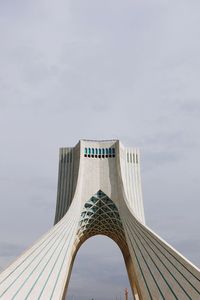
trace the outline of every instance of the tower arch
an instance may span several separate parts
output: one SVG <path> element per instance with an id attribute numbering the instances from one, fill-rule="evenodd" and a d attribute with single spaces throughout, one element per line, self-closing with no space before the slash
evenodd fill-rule
<path id="1" fill-rule="evenodd" d="M 79 248 L 86 239 L 96 234 L 105 234 L 112 238 L 119 246 L 123 254 L 133 293 L 142 300 L 172 300 L 176 299 L 187 300 L 200 300 L 200 270 L 156 234 L 145 224 L 140 173 L 140 158 L 138 148 L 125 148 L 118 140 L 98 141 L 81 140 L 74 148 L 61 148 L 59 161 L 58 192 L 54 227 L 29 249 L 0 274 L 0 300 L 62 300 L 66 292 L 74 259 Z M 91 149 L 98 149 L 98 155 L 91 154 Z M 102 149 L 109 149 L 109 155 L 102 153 Z"/>

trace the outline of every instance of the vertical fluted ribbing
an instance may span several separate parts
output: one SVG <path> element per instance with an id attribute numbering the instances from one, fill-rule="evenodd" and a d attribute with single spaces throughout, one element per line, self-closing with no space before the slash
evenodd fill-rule
<path id="1" fill-rule="evenodd" d="M 59 221 L 62 217 L 62 212 L 63 202 L 64 188 L 65 176 L 64 178 L 65 173 L 66 163 L 66 158 L 65 149 L 63 149 L 62 154 L 62 158 L 61 173 L 61 185 L 60 198 L 60 202 L 59 217 Z"/>
<path id="2" fill-rule="evenodd" d="M 45 236 L 19 258 L 0 275 L 0 300 L 59 300 L 63 299 L 66 282 L 68 282 L 75 253 L 83 241 L 94 234 L 106 234 L 118 244 L 124 255 L 132 289 L 136 286 L 140 300 L 158 300 L 162 299 L 169 300 L 200 300 L 200 272 L 187 260 L 150 230 L 144 223 L 144 214 L 142 198 L 140 171 L 140 158 L 138 149 L 130 149 L 122 147 L 118 149 L 119 142 L 109 142 L 109 147 L 116 149 L 116 157 L 119 153 L 119 159 L 104 158 L 85 157 L 82 151 L 90 142 L 79 143 L 75 153 L 75 148 L 62 148 L 60 152 L 57 201 L 55 222 L 59 222 Z M 124 228 L 122 240 L 113 230 L 113 226 L 117 226 L 112 218 L 103 219 L 107 214 L 106 210 L 98 213 L 102 219 L 101 227 L 89 222 L 87 218 L 91 217 L 90 206 L 87 212 L 85 230 L 82 236 L 78 235 L 82 210 L 87 200 L 91 199 L 93 190 L 102 192 L 112 200 L 109 205 L 118 207 L 119 219 Z M 102 144 L 97 144 L 89 147 L 100 148 Z M 86 225 L 95 226 L 90 231 Z M 104 175 L 100 181 L 98 172 Z M 101 148 L 106 148 L 104 142 Z M 92 172 L 93 162 L 95 172 Z M 93 175 L 97 173 L 97 179 Z M 110 159 L 108 164 L 105 160 Z M 74 157 L 79 160 L 75 162 Z"/>
<path id="3" fill-rule="evenodd" d="M 75 188 L 74 183 L 74 163 L 75 165 L 74 157 L 74 148 L 72 151 L 72 158 L 71 171 L 70 175 L 71 181 L 71 189 L 70 198 L 70 202 L 68 204 L 67 210 L 68 209 L 71 203 L 71 201 L 73 198 Z"/>
<path id="4" fill-rule="evenodd" d="M 69 180 L 69 188 L 68 201 L 67 210 L 70 204 L 70 202 L 72 198 L 73 182 L 73 163 L 74 165 L 73 156 L 73 150 L 71 150 L 70 153 L 70 165 Z"/>
<path id="5" fill-rule="evenodd" d="M 64 204 L 65 195 L 66 183 L 66 177 L 67 169 L 68 161 L 67 163 L 68 157 L 68 149 L 64 148 L 63 151 L 63 161 L 62 168 L 63 166 L 62 173 L 62 179 L 61 194 L 61 198 L 60 213 L 59 218 L 60 220 L 63 216 Z"/>
<path id="6" fill-rule="evenodd" d="M 58 178 L 58 184 L 57 203 L 55 220 L 55 224 L 56 223 L 64 216 L 68 209 L 70 205 L 72 200 L 73 194 L 75 188 L 73 183 L 74 181 L 74 176 L 75 176 L 73 172 L 74 168 L 73 149 L 74 148 L 61 148 L 60 151 L 59 173 Z"/>
<path id="7" fill-rule="evenodd" d="M 138 197 L 137 196 L 138 206 L 138 212 L 140 216 L 140 220 L 144 223 L 145 223 L 144 212 L 142 196 L 141 180 L 140 171 L 140 158 L 139 156 L 140 154 L 138 150 L 136 150 L 136 154 L 137 160 L 135 164 L 136 175 L 137 181 L 136 179 L 137 183 Z"/>
<path id="8" fill-rule="evenodd" d="M 124 152 L 124 159 L 121 159 L 121 169 L 122 173 L 123 183 L 125 187 L 124 191 L 125 191 L 128 201 L 134 212 L 139 219 L 144 223 L 144 213 L 142 197 L 141 188 L 140 168 L 139 161 L 139 154 L 138 150 L 129 148 L 127 148 Z"/>
<path id="9" fill-rule="evenodd" d="M 63 180 L 63 189 L 62 200 L 61 213 L 60 218 L 62 218 L 64 214 L 65 206 L 65 202 L 67 189 L 68 175 L 68 167 L 69 169 L 68 162 L 68 155 L 69 155 L 68 153 L 69 151 L 67 147 L 65 150 L 65 163 L 64 167 Z"/>
<path id="10" fill-rule="evenodd" d="M 61 181 L 61 165 L 62 155 L 61 150 L 60 148 L 59 155 L 59 161 L 58 174 L 58 178 L 57 193 L 57 197 L 56 210 L 54 224 L 56 224 L 58 222 L 59 210 L 61 198 L 60 200 Z"/>
<path id="11" fill-rule="evenodd" d="M 61 265 L 65 264 L 65 269 L 68 265 L 66 259 L 71 259 L 69 253 L 72 251 L 68 248 L 73 245 L 73 240 L 75 237 L 75 230 L 77 226 L 77 222 L 73 214 L 70 215 L 59 223 L 34 246 L 18 259 L 18 261 L 5 271 L 1 277 L 0 286 L 0 299 L 18 300 L 33 299 L 42 299 L 47 300 L 50 292 L 53 294 L 55 288 L 52 284 L 46 289 L 48 283 L 52 276 L 59 278 Z M 54 300 L 61 299 L 62 294 L 58 297 L 59 293 L 57 292 L 55 297 L 52 296 Z M 62 261 L 59 259 L 62 254 Z M 60 281 L 63 280 L 61 275 Z M 62 281 L 62 285 L 66 284 Z M 56 286 L 56 280 L 54 282 Z"/>
<path id="12" fill-rule="evenodd" d="M 200 299 L 200 276 L 199 271 L 188 262 L 176 251 L 161 240 L 144 225 L 143 225 L 132 216 L 129 216 L 124 223 L 125 232 L 127 235 L 127 242 L 129 246 L 129 250 L 134 261 L 135 258 L 138 263 L 134 265 L 138 273 L 145 274 L 145 279 L 146 293 L 144 293 L 144 286 L 141 285 L 141 281 L 139 281 L 144 299 L 150 299 L 147 297 L 153 297 L 153 299 L 165 299 L 169 300 L 172 299 L 185 299 L 196 300 Z M 153 291 L 154 296 L 150 295 L 147 296 L 147 291 L 149 295 L 149 291 Z"/>

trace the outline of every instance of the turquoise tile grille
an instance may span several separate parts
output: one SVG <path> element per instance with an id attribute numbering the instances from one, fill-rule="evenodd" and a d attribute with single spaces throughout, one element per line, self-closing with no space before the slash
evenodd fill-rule
<path id="1" fill-rule="evenodd" d="M 115 240 L 125 240 L 124 231 L 117 206 L 114 203 L 105 193 L 100 190 L 95 194 L 91 197 L 85 204 L 82 212 L 79 224 L 79 228 L 78 233 L 80 237 L 84 235 L 88 237 L 99 234 L 107 235 Z"/>

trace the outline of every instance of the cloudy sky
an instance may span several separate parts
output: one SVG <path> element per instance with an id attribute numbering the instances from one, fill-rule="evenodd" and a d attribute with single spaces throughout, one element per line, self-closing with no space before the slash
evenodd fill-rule
<path id="1" fill-rule="evenodd" d="M 145 210 L 147 224 L 195 264 L 200 267 L 200 217 L 200 76 L 200 0 L 47 0 L 0 0 L 0 203 L 0 270 L 3 268 L 52 226 L 54 217 L 56 198 L 59 147 L 75 145 L 80 138 L 99 139 L 118 138 L 127 146 L 140 147 L 142 160 L 142 179 Z M 70 282 L 67 299 L 86 300 L 93 298 L 97 300 L 121 299 L 125 286 L 129 286 L 121 253 L 112 241 L 105 237 L 91 238 L 79 251 Z"/>

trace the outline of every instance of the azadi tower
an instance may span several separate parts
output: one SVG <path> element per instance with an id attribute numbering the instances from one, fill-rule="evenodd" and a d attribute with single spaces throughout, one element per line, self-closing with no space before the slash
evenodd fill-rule
<path id="1" fill-rule="evenodd" d="M 141 188 L 140 169 L 140 158 L 138 150 L 134 148 L 125 148 L 118 140 L 102 141 L 95 141 L 81 140 L 74 148 L 60 148 L 57 202 L 54 227 L 29 249 L 24 253 L 0 275 L 0 299 L 13 300 L 47 300 L 51 299 L 56 300 L 65 299 L 69 280 L 75 257 L 80 246 L 89 238 L 98 234 L 106 235 L 116 242 L 122 252 L 126 266 L 134 299 L 151 300 L 165 299 L 170 300 L 183 300 L 187 299 L 196 300 L 200 299 L 200 270 L 163 240 L 145 225 Z"/>

